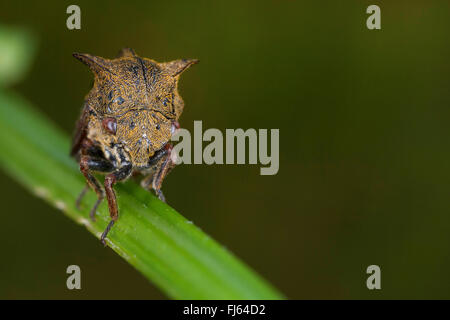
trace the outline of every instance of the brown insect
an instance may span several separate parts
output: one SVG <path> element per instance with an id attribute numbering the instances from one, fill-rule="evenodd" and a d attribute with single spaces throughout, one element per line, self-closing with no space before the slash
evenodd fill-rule
<path id="1" fill-rule="evenodd" d="M 97 193 L 98 199 L 90 212 L 90 217 L 94 221 L 97 208 L 106 194 L 111 220 L 101 237 L 103 245 L 109 231 L 118 217 L 118 207 L 113 187 L 116 182 L 124 180 L 135 174 L 141 174 L 146 177 L 140 182 L 144 188 L 152 189 L 161 200 L 165 201 L 161 188 L 162 182 L 170 170 L 175 166 L 172 154 L 172 146 L 169 142 L 173 133 L 179 128 L 178 120 L 183 110 L 184 103 L 177 89 L 178 80 L 181 73 L 199 60 L 178 60 L 162 63 L 136 55 L 132 49 L 124 48 L 116 59 L 107 59 L 87 54 L 74 53 L 73 56 L 88 66 L 95 76 L 93 88 L 86 96 L 81 116 L 78 121 L 73 139 L 71 154 L 79 161 L 80 169 L 86 179 L 87 185 L 78 197 L 76 204 L 78 209 L 83 196 L 90 187 Z M 106 174 L 103 187 L 93 174 L 96 172 Z"/>

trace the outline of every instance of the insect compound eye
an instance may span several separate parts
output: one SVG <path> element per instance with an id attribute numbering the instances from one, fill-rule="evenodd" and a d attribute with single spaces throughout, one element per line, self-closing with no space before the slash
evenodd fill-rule
<path id="1" fill-rule="evenodd" d="M 173 134 L 178 130 L 180 129 L 180 126 L 178 122 L 177 121 L 173 121 L 171 127 L 171 133 Z"/>
<path id="2" fill-rule="evenodd" d="M 112 118 L 104 118 L 102 122 L 103 128 L 109 133 L 115 135 L 117 130 L 117 124 L 116 119 Z"/>

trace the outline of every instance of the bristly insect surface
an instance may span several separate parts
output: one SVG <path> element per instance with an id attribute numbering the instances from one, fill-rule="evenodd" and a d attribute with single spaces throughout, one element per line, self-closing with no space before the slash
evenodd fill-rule
<path id="1" fill-rule="evenodd" d="M 118 205 L 113 187 L 116 182 L 123 181 L 135 174 L 142 174 L 144 177 L 141 184 L 144 188 L 153 190 L 161 200 L 165 201 L 161 188 L 162 182 L 170 170 L 175 166 L 170 141 L 172 135 L 179 127 L 178 120 L 183 110 L 184 103 L 177 89 L 178 80 L 181 73 L 199 60 L 178 60 L 162 63 L 136 55 L 132 49 L 124 48 L 116 59 L 107 59 L 87 54 L 74 53 L 73 56 L 88 66 L 95 76 L 94 86 L 86 96 L 81 116 L 78 121 L 73 139 L 71 153 L 79 162 L 80 170 L 86 179 L 87 185 L 78 198 L 76 204 L 78 209 L 83 196 L 90 187 L 96 192 L 98 199 L 90 212 L 91 219 L 95 222 L 95 214 L 98 206 L 106 196 L 108 204 L 111 220 L 101 237 L 103 245 L 109 231 L 118 218 Z M 106 174 L 103 187 L 94 175 L 94 173 Z"/>

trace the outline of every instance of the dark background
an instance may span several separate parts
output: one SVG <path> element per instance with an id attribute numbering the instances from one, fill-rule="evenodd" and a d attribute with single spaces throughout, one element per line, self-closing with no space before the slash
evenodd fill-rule
<path id="1" fill-rule="evenodd" d="M 0 2 L 0 22 L 7 25 L 29 26 L 40 37 L 38 54 L 29 76 L 14 88 L 23 94 L 68 133 L 72 132 L 84 97 L 92 84 L 92 77 L 87 68 L 71 57 L 72 51 L 85 52 L 111 58 L 124 46 L 132 47 L 139 55 L 162 61 L 184 58 L 198 58 L 201 62 L 183 74 L 179 88 L 186 105 L 180 124 L 191 131 L 194 120 L 203 120 L 203 128 L 280 128 L 280 170 L 276 176 L 259 176 L 259 165 L 186 165 L 177 167 L 165 182 L 164 190 L 170 204 L 254 268 L 290 298 L 450 298 L 450 127 L 449 61 L 450 2 L 446 1 L 64 1 L 7 1 Z M 162 293 L 112 251 L 56 210 L 28 193 L 1 172 L 0 298 L 166 298 Z M 382 290 L 370 292 L 366 287 L 366 267 L 372 264 L 380 265 L 382 273 Z M 82 271 L 82 291 L 66 290 L 66 266 L 78 264 Z M 366 29 L 366 9 L 371 3 L 381 6 L 382 30 Z M 66 7 L 77 3 L 81 8 L 82 30 L 66 29 Z"/>

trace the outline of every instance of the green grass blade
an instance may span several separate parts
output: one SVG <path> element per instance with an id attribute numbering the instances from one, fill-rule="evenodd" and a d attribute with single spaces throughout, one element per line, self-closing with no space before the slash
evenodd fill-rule
<path id="1" fill-rule="evenodd" d="M 179 299 L 279 299 L 284 297 L 223 247 L 170 207 L 142 188 L 133 180 L 117 186 L 120 218 L 110 233 L 107 241 L 111 248 L 170 296 Z M 91 222 L 88 217 L 88 212 L 95 200 L 95 195 L 92 191 L 86 196 L 82 210 L 78 211 L 74 205 L 76 197 L 85 184 L 75 161 L 69 158 L 69 138 L 20 96 L 6 91 L 0 91 L 0 159 L 0 166 L 12 177 L 29 190 L 64 212 L 68 217 L 83 225 L 98 238 L 109 220 L 108 209 L 104 202 L 100 207 L 97 222 Z"/>

